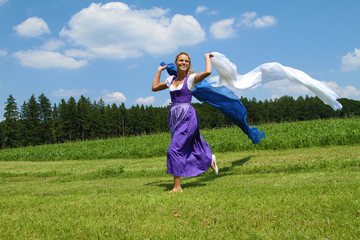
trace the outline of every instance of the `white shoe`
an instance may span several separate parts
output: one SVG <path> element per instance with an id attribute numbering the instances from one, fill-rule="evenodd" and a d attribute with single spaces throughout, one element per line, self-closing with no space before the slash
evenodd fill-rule
<path id="1" fill-rule="evenodd" d="M 216 171 L 214 171 L 217 176 L 218 174 L 218 168 L 216 162 L 216 156 L 214 155 L 212 155 L 212 159 L 214 164 L 215 170 Z"/>

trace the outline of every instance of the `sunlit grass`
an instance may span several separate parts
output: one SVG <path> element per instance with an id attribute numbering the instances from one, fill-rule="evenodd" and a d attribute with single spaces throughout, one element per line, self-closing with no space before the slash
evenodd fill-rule
<path id="1" fill-rule="evenodd" d="M 267 137 L 260 145 L 253 145 L 238 128 L 207 130 L 202 133 L 216 155 L 220 173 L 217 177 L 211 170 L 195 178 L 182 178 L 183 193 L 168 194 L 173 184 L 172 176 L 166 174 L 166 152 L 170 139 L 169 134 L 61 144 L 4 150 L 0 150 L 0 239 L 358 239 L 360 231 L 360 126 L 358 118 L 261 125 L 259 129 L 266 131 Z"/>
<path id="2" fill-rule="evenodd" d="M 172 177 L 166 174 L 166 157 L 156 157 L 140 159 L 78 160 L 38 162 L 16 161 L 0 162 L 0 239 L 172 239 L 344 239 L 357 239 L 360 233 L 360 145 L 347 146 L 323 147 L 281 150 L 265 150 L 219 153 L 217 157 L 220 173 L 217 177 L 210 171 L 198 177 L 182 179 L 184 193 L 172 194 L 168 193 L 172 186 Z"/>
<path id="3" fill-rule="evenodd" d="M 347 118 L 345 119 L 333 119 L 286 123 L 258 125 L 259 129 L 265 131 L 266 137 L 260 145 L 254 145 L 238 127 L 231 128 L 205 130 L 201 132 L 213 151 L 217 153 L 222 152 L 272 149 L 272 150 L 345 145 L 360 144 L 360 118 Z M 107 159 L 114 159 L 123 158 L 135 159 L 165 156 L 170 142 L 170 134 L 167 133 L 153 135 L 101 140 L 48 145 L 13 149 L 0 150 L 0 161 L 43 161 L 76 160 Z"/>

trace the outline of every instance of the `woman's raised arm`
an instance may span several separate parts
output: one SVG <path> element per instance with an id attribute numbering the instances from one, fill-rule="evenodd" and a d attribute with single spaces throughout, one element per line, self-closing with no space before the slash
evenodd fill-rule
<path id="1" fill-rule="evenodd" d="M 159 66 L 156 73 L 154 78 L 153 80 L 152 87 L 152 91 L 159 91 L 163 90 L 167 88 L 167 86 L 165 82 L 160 82 L 161 72 L 165 69 L 167 65 L 163 66 Z"/>
<path id="2" fill-rule="evenodd" d="M 197 74 L 196 75 L 194 79 L 196 85 L 198 83 L 210 75 L 212 71 L 211 62 L 210 58 L 214 56 L 213 55 L 209 53 L 206 53 L 205 56 L 205 71 L 202 72 Z"/>

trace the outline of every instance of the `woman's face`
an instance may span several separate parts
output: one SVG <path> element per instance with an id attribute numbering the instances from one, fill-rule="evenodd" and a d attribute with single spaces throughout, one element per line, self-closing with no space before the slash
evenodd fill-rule
<path id="1" fill-rule="evenodd" d="M 189 69 L 190 65 L 190 60 L 188 56 L 184 54 L 181 54 L 178 58 L 175 64 L 176 64 L 176 65 L 178 69 L 178 70 L 187 71 Z"/>

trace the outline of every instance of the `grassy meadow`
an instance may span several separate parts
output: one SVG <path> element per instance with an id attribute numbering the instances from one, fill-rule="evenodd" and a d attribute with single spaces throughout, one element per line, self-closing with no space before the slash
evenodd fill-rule
<path id="1" fill-rule="evenodd" d="M 169 194 L 173 183 L 171 175 L 166 175 L 166 152 L 171 136 L 166 134 L 41 146 L 4 150 L 0 150 L 0 239 L 359 239 L 360 233 L 360 118 L 348 118 L 277 124 L 266 124 L 257 126 L 266 133 L 266 139 L 259 145 L 253 145 L 238 128 L 206 130 L 201 132 L 216 154 L 219 167 L 218 177 L 209 171 L 197 177 L 183 178 L 182 183 L 184 192 Z"/>

